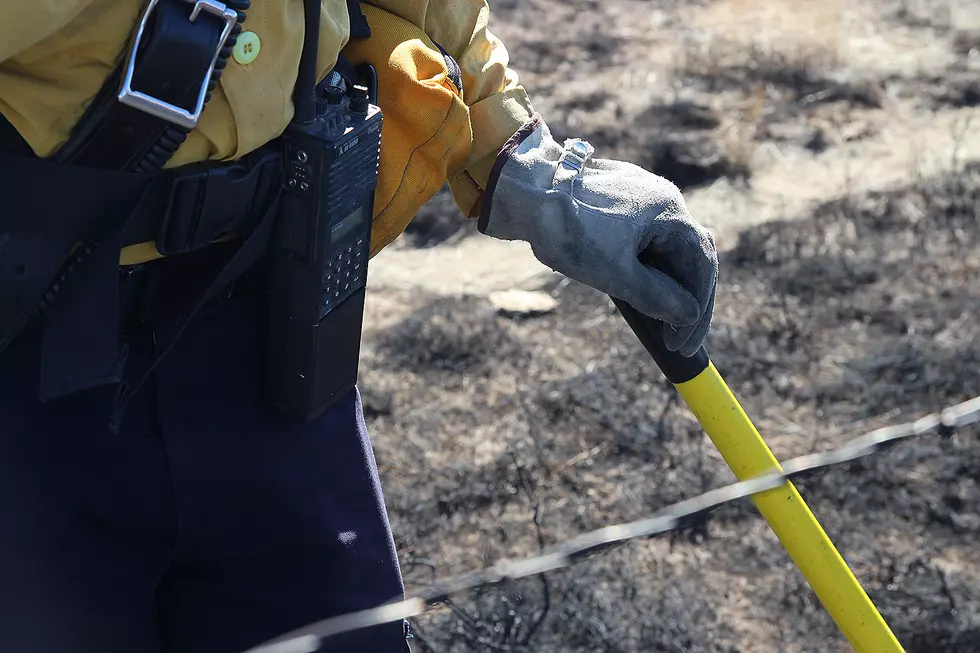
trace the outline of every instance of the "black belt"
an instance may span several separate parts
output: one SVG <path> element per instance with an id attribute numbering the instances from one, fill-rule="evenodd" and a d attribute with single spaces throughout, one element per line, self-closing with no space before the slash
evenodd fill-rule
<path id="1" fill-rule="evenodd" d="M 158 200 L 133 215 L 125 230 L 123 241 L 124 246 L 154 241 L 159 253 L 166 255 L 184 253 L 202 248 L 224 237 L 240 233 L 254 218 L 257 209 L 281 181 L 282 155 L 278 148 L 270 147 L 253 153 L 233 163 L 205 163 L 185 165 L 164 176 L 168 179 L 158 187 Z"/>

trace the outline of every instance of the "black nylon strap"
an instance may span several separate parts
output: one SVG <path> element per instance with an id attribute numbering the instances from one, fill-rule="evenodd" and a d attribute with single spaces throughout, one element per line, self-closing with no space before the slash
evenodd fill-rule
<path id="1" fill-rule="evenodd" d="M 371 35 L 371 30 L 368 22 L 360 7 L 360 0 L 347 0 L 348 11 L 350 22 L 350 38 L 369 38 Z"/>
<path id="2" fill-rule="evenodd" d="M 241 246 L 222 268 L 186 314 L 172 326 L 172 330 L 158 346 L 158 353 L 150 366 L 131 388 L 122 385 L 108 427 L 117 434 L 130 399 L 143 385 L 158 365 L 171 351 L 176 342 L 202 307 L 213 298 L 225 287 L 261 259 L 270 243 L 282 189 L 281 183 L 276 183 L 270 190 L 271 197 L 266 199 L 257 215 L 257 219 L 243 240 Z"/>
<path id="3" fill-rule="evenodd" d="M 223 29 L 223 23 L 211 14 L 202 11 L 193 23 L 188 19 L 194 4 L 182 0 L 161 0 L 154 10 L 147 31 L 143 36 L 133 78 L 133 89 L 186 109 L 193 109 L 201 85 L 209 77 L 209 69 Z M 96 98 L 89 106 L 69 140 L 53 157 L 58 162 L 122 171 L 134 170 L 172 128 L 172 123 L 120 102 L 116 98 L 124 68 L 123 63 L 106 81 Z"/>
<path id="4" fill-rule="evenodd" d="M 34 158 L 35 154 L 30 146 L 1 112 L 0 114 L 0 155 L 7 154 L 23 157 Z"/>
<path id="5" fill-rule="evenodd" d="M 127 354 L 119 339 L 119 280 L 118 256 L 121 232 L 107 236 L 93 247 L 93 251 L 72 274 L 67 275 L 45 321 L 41 347 L 39 396 L 42 403 L 80 391 L 121 382 Z"/>
<path id="6" fill-rule="evenodd" d="M 0 155 L 0 198 L 4 199 L 0 219 L 0 353 L 8 345 L 39 303 L 72 249 L 78 242 L 102 240 L 121 216 L 126 215 L 150 181 L 148 176 L 84 168 L 72 168 L 72 174 L 64 174 L 66 166 L 35 158 Z M 71 210 L 65 210 L 67 201 Z"/>
<path id="7" fill-rule="evenodd" d="M 455 84 L 457 90 L 461 95 L 463 92 L 462 72 L 459 65 L 449 52 L 438 43 L 433 42 L 440 51 L 444 58 L 447 68 L 450 80 Z"/>
<path id="8" fill-rule="evenodd" d="M 237 233 L 253 219 L 255 206 L 266 198 L 271 187 L 281 181 L 281 154 L 278 148 L 266 147 L 251 153 L 236 162 L 207 162 L 185 165 L 170 171 L 170 181 L 156 203 L 145 206 L 133 216 L 125 231 L 122 245 L 127 246 L 147 242 L 155 242 L 159 251 L 165 255 L 187 252 L 205 247 L 227 234 Z"/>

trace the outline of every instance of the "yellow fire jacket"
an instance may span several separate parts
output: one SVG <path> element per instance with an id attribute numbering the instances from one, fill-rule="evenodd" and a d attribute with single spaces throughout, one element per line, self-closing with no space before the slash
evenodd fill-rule
<path id="1" fill-rule="evenodd" d="M 345 0 L 322 0 L 319 67 L 323 76 L 333 67 L 341 50 L 354 62 L 369 61 L 378 67 L 385 122 L 372 254 L 397 237 L 420 204 L 431 197 L 448 180 L 457 203 L 466 217 L 475 216 L 494 159 L 502 146 L 534 112 L 503 45 L 488 29 L 489 9 L 486 0 L 368 0 L 365 10 L 374 33 L 370 41 L 350 43 L 350 23 Z M 141 0 L 3 0 L 0 4 L 0 110 L 39 156 L 49 156 L 63 143 L 99 89 L 125 54 L 146 2 Z M 292 91 L 297 75 L 304 30 L 303 0 L 259 0 L 252 3 L 243 27 L 251 44 L 247 55 L 232 58 L 199 123 L 168 165 L 175 166 L 197 161 L 237 159 L 280 135 L 292 117 Z M 448 80 L 437 46 L 444 48 L 460 66 L 463 89 Z M 157 257 L 152 243 L 124 250 L 122 263 L 132 263 Z M 422 86 L 406 91 L 404 82 L 411 77 L 422 79 Z"/>

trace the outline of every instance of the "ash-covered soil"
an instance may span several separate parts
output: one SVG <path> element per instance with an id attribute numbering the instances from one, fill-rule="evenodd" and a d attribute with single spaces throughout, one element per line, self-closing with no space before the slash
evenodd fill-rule
<path id="1" fill-rule="evenodd" d="M 506 557 L 521 556 L 588 529 L 633 519 L 731 480 L 731 474 L 605 296 L 565 280 L 550 288 L 560 307 L 551 315 L 517 321 L 497 314 L 483 297 L 439 298 L 424 301 L 414 314 L 368 339 L 362 388 L 409 589 Z M 822 206 L 811 217 L 750 228 L 723 258 L 715 326 L 708 344 L 713 358 L 780 458 L 828 449 L 877 426 L 904 421 L 980 394 L 977 309 L 980 305 L 980 166 L 890 193 L 864 195 Z M 845 651 L 837 630 L 749 502 L 721 509 L 685 533 L 637 543 L 592 558 L 567 571 L 458 599 L 418 621 L 421 651 Z M 947 442 L 934 434 L 802 483 L 805 497 L 909 651 L 977 651 L 980 644 L 980 437 L 968 429 Z"/>

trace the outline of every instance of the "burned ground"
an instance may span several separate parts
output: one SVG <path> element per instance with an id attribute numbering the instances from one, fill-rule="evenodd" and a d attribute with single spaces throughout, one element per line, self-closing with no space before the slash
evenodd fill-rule
<path id="1" fill-rule="evenodd" d="M 381 389 L 397 408 L 372 419 L 389 505 L 411 587 L 514 554 L 525 555 L 577 532 L 639 517 L 730 480 L 730 474 L 606 298 L 571 281 L 550 288 L 560 305 L 553 315 L 517 321 L 497 315 L 483 298 L 436 299 L 374 341 L 364 385 Z M 744 232 L 737 246 L 723 256 L 716 323 L 708 344 L 713 358 L 781 457 L 828 449 L 874 426 L 908 419 L 980 394 L 977 310 L 980 300 L 980 221 L 980 166 L 898 191 L 859 196 L 824 205 L 806 219 L 767 224 Z M 420 620 L 421 650 L 612 651 L 837 650 L 840 636 L 748 502 L 722 509 L 694 530 L 596 556 L 571 570 L 464 598 Z M 948 442 L 934 435 L 802 483 L 803 493 L 910 651 L 973 651 L 980 636 L 977 539 L 980 527 L 980 437 L 966 430 Z M 745 640 L 751 632 L 774 648 L 753 648 Z"/>

